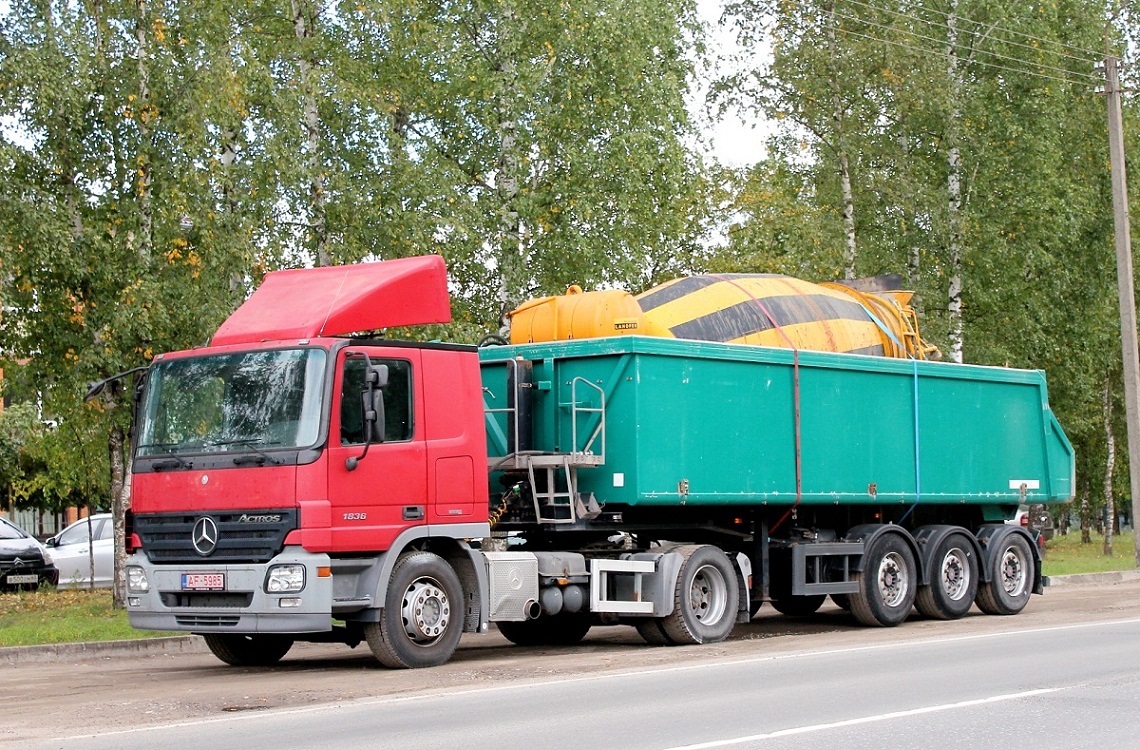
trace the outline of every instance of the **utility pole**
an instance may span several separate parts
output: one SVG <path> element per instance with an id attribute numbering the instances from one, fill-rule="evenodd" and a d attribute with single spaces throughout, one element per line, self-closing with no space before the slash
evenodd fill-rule
<path id="1" fill-rule="evenodd" d="M 1136 567 L 1140 567 L 1140 458 L 1140 356 L 1138 352 L 1134 281 L 1130 237 L 1130 226 L 1126 180 L 1120 84 L 1117 59 L 1107 55 L 1105 62 L 1107 111 L 1114 215 L 1115 238 L 1123 362 L 1123 370 L 1132 503 L 1131 517 L 1136 545 Z"/>

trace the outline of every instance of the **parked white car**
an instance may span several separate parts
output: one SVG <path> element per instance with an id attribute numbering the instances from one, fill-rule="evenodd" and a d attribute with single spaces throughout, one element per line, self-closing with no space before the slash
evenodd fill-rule
<path id="1" fill-rule="evenodd" d="M 80 519 L 46 542 L 59 573 L 58 588 L 89 588 L 91 579 L 91 551 L 93 550 L 95 579 L 95 588 L 111 588 L 113 581 L 114 553 L 113 523 L 111 514 L 97 514 L 88 518 Z"/>

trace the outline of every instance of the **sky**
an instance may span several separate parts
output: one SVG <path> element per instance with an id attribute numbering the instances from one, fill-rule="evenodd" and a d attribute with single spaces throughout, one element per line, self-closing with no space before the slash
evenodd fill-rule
<path id="1" fill-rule="evenodd" d="M 718 21 L 724 5 L 724 0 L 698 0 L 698 10 L 702 19 L 710 28 L 709 52 L 714 58 L 715 64 L 711 73 L 698 79 L 689 100 L 689 109 L 694 121 L 703 134 L 702 151 L 713 156 L 722 163 L 734 167 L 740 167 L 754 164 L 764 156 L 763 144 L 766 134 L 764 123 L 755 118 L 746 118 L 730 113 L 712 121 L 704 102 L 711 76 L 728 74 L 732 69 L 731 58 L 744 53 L 752 56 L 768 54 L 766 50 L 744 50 L 738 47 L 731 32 L 719 26 Z"/>

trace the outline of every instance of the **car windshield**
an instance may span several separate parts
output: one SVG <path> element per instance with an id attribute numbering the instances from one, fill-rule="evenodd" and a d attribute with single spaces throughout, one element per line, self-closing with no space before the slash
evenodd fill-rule
<path id="1" fill-rule="evenodd" d="M 150 375 L 140 421 L 137 454 L 142 457 L 306 447 L 314 444 L 318 438 L 326 356 L 322 349 L 300 348 L 283 350 L 267 350 L 169 360 L 156 365 Z"/>
<path id="2" fill-rule="evenodd" d="M 4 521 L 0 521 L 0 539 L 21 539 L 27 536 L 18 528 Z"/>

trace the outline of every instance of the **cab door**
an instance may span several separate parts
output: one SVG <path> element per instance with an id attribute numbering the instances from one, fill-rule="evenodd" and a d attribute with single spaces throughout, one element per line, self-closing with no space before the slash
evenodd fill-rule
<path id="1" fill-rule="evenodd" d="M 329 495 L 332 508 L 332 543 L 335 551 L 383 551 L 406 528 L 426 523 L 427 495 L 427 465 L 423 418 L 423 389 L 420 376 L 421 356 L 417 350 L 385 347 L 350 346 L 339 352 L 329 437 Z M 369 360 L 373 366 L 387 366 L 388 381 L 383 390 L 384 416 L 383 433 L 367 446 L 366 455 L 363 397 L 365 391 L 365 373 Z M 355 458 L 355 468 L 350 469 L 350 458 Z"/>

